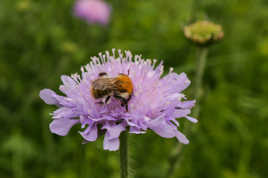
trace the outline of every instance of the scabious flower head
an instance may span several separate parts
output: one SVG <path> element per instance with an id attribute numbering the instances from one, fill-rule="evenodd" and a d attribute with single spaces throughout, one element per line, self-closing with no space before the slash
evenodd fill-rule
<path id="1" fill-rule="evenodd" d="M 89 24 L 95 23 L 99 23 L 105 25 L 109 22 L 110 10 L 110 8 L 108 4 L 101 0 L 77 0 L 77 1 L 74 8 L 74 15 L 81 18 L 82 19 L 86 20 Z"/>
<path id="2" fill-rule="evenodd" d="M 104 54 L 100 53 L 98 57 L 92 57 L 92 61 L 81 69 L 82 75 L 74 74 L 70 76 L 62 75 L 61 79 L 63 83 L 59 88 L 61 92 L 66 96 L 61 96 L 49 89 L 43 89 L 40 93 L 40 97 L 48 104 L 60 107 L 52 113 L 53 120 L 50 125 L 51 132 L 61 136 L 65 136 L 73 125 L 80 124 L 83 130 L 79 132 L 84 139 L 89 142 L 95 141 L 101 133 L 105 133 L 103 146 L 105 150 L 118 150 L 119 146 L 119 136 L 122 131 L 128 131 L 129 133 L 144 134 L 149 128 L 162 137 L 169 138 L 175 137 L 182 143 L 187 144 L 188 140 L 178 129 L 179 124 L 176 119 L 185 118 L 195 123 L 197 120 L 189 116 L 191 109 L 195 104 L 195 100 L 186 100 L 186 98 L 181 92 L 189 86 L 190 82 L 185 73 L 178 74 L 173 72 L 171 68 L 167 75 L 163 76 L 163 64 L 156 65 L 156 60 L 143 59 L 139 54 L 133 57 L 130 51 L 123 53 L 118 49 L 118 56 L 113 49 L 112 55 L 108 51 Z M 133 94 L 128 103 L 128 111 L 123 107 L 117 99 L 112 97 L 108 104 L 98 104 L 91 92 L 92 82 L 98 78 L 98 74 L 103 72 L 107 73 L 109 77 L 115 77 L 120 73 L 128 75 L 133 84 Z"/>
<path id="3" fill-rule="evenodd" d="M 196 44 L 200 46 L 206 46 L 222 39 L 224 35 L 224 33 L 221 26 L 208 21 L 198 21 L 194 23 L 185 27 L 184 30 L 184 34 L 186 38 L 190 40 Z"/>

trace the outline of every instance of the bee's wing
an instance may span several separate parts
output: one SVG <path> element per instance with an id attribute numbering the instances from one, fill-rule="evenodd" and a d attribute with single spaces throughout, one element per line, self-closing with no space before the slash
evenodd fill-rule
<path id="1" fill-rule="evenodd" d="M 94 85 L 94 88 L 98 90 L 104 91 L 108 90 L 112 90 L 116 87 L 115 83 L 115 79 L 111 78 L 101 78 L 97 80 L 96 80 L 93 85 Z"/>

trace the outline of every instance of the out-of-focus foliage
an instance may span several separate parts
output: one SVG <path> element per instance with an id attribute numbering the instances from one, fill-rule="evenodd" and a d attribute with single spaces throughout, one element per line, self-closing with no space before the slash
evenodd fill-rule
<path id="1" fill-rule="evenodd" d="M 176 72 L 186 71 L 191 80 L 194 77 L 196 50 L 183 36 L 183 26 L 197 19 L 203 20 L 208 19 L 222 25 L 225 33 L 223 41 L 209 49 L 209 57 L 204 79 L 203 98 L 201 102 L 201 111 L 200 122 L 193 127 L 194 131 L 190 138 L 191 142 L 187 145 L 180 165 L 176 168 L 174 177 L 195 178 L 265 178 L 268 174 L 267 166 L 268 162 L 268 78 L 268 2 L 264 0 L 227 0 L 223 1 L 215 0 L 197 1 L 191 0 L 186 1 L 170 0 L 108 0 L 112 7 L 112 16 L 109 25 L 105 26 L 90 25 L 72 16 L 73 0 L 0 0 L 0 7 L 0 134 L 0 178 L 7 178 L 115 178 L 119 177 L 119 153 L 103 151 L 101 141 L 83 145 L 81 138 L 77 133 L 79 126 L 73 128 L 67 137 L 61 137 L 53 135 L 49 132 L 48 126 L 51 120 L 49 113 L 56 108 L 43 103 L 38 95 L 40 90 L 44 88 L 57 89 L 60 83 L 60 75 L 73 73 L 79 71 L 81 65 L 87 64 L 92 56 L 101 51 L 117 48 L 128 49 L 149 58 L 163 59 L 167 67 L 174 67 Z M 144 135 L 130 135 L 130 163 L 132 168 L 131 173 L 136 178 L 145 178 L 164 177 L 170 153 L 178 145 L 176 140 L 164 139 L 152 133 Z M 191 93 L 191 87 L 186 91 Z M 182 124 L 188 121 L 184 120 Z"/>

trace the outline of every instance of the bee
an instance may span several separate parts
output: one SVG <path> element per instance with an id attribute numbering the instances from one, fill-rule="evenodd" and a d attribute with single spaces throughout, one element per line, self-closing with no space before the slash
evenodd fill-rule
<path id="1" fill-rule="evenodd" d="M 128 103 L 132 96 L 133 92 L 133 85 L 131 80 L 128 75 L 121 73 L 117 76 L 113 78 L 114 77 L 108 77 L 107 73 L 103 72 L 100 72 L 98 78 L 92 82 L 92 87 L 91 92 L 94 98 L 97 99 L 101 99 L 103 100 L 97 103 L 102 104 L 106 104 L 110 102 L 111 97 L 113 97 L 121 102 L 121 106 L 126 108 L 126 111 L 128 111 Z"/>

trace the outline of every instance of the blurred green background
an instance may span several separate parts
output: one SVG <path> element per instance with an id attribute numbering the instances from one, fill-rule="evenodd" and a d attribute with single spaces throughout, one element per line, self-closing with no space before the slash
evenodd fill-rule
<path id="1" fill-rule="evenodd" d="M 88 63 L 90 58 L 99 52 L 115 48 L 128 49 L 147 58 L 163 59 L 166 68 L 173 66 L 176 72 L 186 72 L 192 81 L 195 73 L 196 48 L 183 37 L 183 26 L 197 19 L 208 19 L 216 23 L 222 24 L 225 34 L 224 40 L 209 49 L 208 61 L 204 78 L 200 122 L 192 127 L 195 131 L 190 137 L 190 144 L 186 146 L 180 163 L 175 169 L 174 178 L 268 178 L 268 82 L 268 0 L 262 0 L 186 0 L 182 1 L 176 0 L 111 0 L 107 1 L 112 7 L 112 15 L 108 26 L 90 25 L 72 16 L 73 0 L 0 0 L 0 6 L 0 160 L 0 178 L 119 178 L 119 153 L 104 151 L 102 147 L 102 138 L 95 142 L 83 145 L 81 137 L 78 133 L 79 126 L 74 127 L 66 137 L 61 137 L 51 134 L 48 128 L 51 118 L 49 114 L 56 107 L 46 105 L 39 97 L 39 91 L 44 88 L 51 88 L 59 93 L 60 76 L 80 71 L 80 66 Z M 168 166 L 168 157 L 177 145 L 176 139 L 164 139 L 149 131 L 148 135 L 130 135 L 130 153 L 131 177 L 140 178 L 157 178 L 164 177 Z M 189 95 L 193 88 L 192 84 L 185 92 Z"/>

